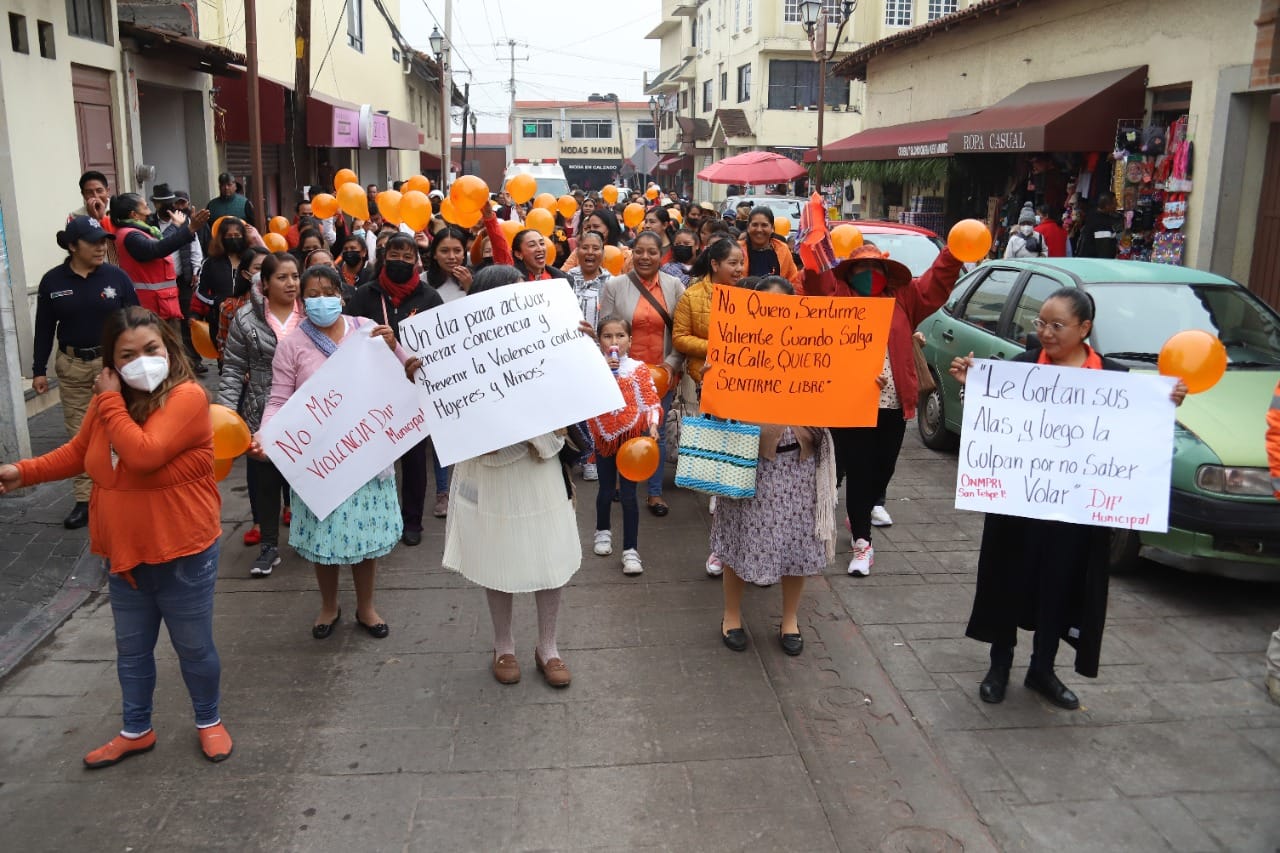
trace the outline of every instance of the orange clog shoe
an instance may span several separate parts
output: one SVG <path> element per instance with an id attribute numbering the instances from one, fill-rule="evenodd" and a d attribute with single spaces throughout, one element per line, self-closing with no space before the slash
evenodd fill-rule
<path id="1" fill-rule="evenodd" d="M 233 743 L 231 737 L 221 722 L 213 726 L 204 728 L 198 728 L 198 732 L 202 751 L 207 759 L 212 762 L 220 762 L 226 760 L 231 754 L 233 750 Z"/>
<path id="2" fill-rule="evenodd" d="M 107 743 L 85 755 L 84 760 L 86 767 L 93 769 L 109 767 L 133 755 L 148 752 L 154 748 L 157 740 L 155 731 L 152 730 L 137 738 L 127 738 L 122 735 L 118 734 Z"/>

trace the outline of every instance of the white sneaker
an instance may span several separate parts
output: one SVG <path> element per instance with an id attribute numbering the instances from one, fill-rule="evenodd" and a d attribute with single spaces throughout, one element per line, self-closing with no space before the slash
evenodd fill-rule
<path id="1" fill-rule="evenodd" d="M 589 462 L 582 465 L 582 475 L 584 481 L 597 481 L 599 480 L 597 465 Z"/>
<path id="2" fill-rule="evenodd" d="M 712 553 L 708 557 L 705 565 L 707 574 L 712 577 L 720 577 L 723 573 L 723 564 L 721 560 L 716 554 Z"/>
<path id="3" fill-rule="evenodd" d="M 596 555 L 601 556 L 607 556 L 612 554 L 611 530 L 597 530 L 595 533 L 593 550 Z"/>
<path id="4" fill-rule="evenodd" d="M 717 496 L 712 495 L 709 501 L 709 514 L 714 515 L 716 511 L 717 505 Z"/>
<path id="5" fill-rule="evenodd" d="M 623 551 L 622 562 L 622 568 L 624 575 L 637 575 L 643 573 L 643 568 L 641 560 L 636 549 L 627 549 Z"/>
<path id="6" fill-rule="evenodd" d="M 874 549 L 871 543 L 864 539 L 859 539 L 854 542 L 854 555 L 848 567 L 848 573 L 852 575 L 868 576 L 870 569 L 874 564 Z"/>
<path id="7" fill-rule="evenodd" d="M 893 522 L 892 518 L 884 506 L 874 506 L 871 512 L 870 520 L 871 526 L 880 527 L 885 527 L 892 526 Z"/>

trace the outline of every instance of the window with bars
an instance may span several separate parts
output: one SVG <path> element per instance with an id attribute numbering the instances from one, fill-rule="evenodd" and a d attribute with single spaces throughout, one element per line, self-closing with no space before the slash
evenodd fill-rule
<path id="1" fill-rule="evenodd" d="M 66 0 L 66 12 L 69 35 L 88 39 L 110 45 L 110 31 L 106 0 Z"/>
<path id="2" fill-rule="evenodd" d="M 347 29 L 348 45 L 363 53 L 363 0 L 350 0 L 347 4 Z"/>
<path id="3" fill-rule="evenodd" d="M 885 25 L 893 27 L 910 27 L 912 23 L 912 0 L 885 0 Z"/>
<path id="4" fill-rule="evenodd" d="M 637 124 L 637 130 L 636 135 L 637 139 L 653 139 L 657 138 L 657 134 L 655 124 L 651 121 L 639 121 Z"/>
<path id="5" fill-rule="evenodd" d="M 709 113 L 713 110 L 712 95 L 712 80 L 703 81 L 702 88 L 702 99 L 703 103 L 702 108 L 703 112 Z"/>
<path id="6" fill-rule="evenodd" d="M 768 109 L 786 109 L 816 107 L 818 102 L 818 65 L 810 60 L 769 60 Z M 834 63 L 828 65 L 825 98 L 826 107 L 849 104 L 849 80 L 833 75 Z"/>
<path id="7" fill-rule="evenodd" d="M 783 23 L 802 23 L 802 18 L 800 8 L 801 0 L 785 0 L 783 8 Z M 838 24 L 842 15 L 843 0 L 823 0 L 828 22 L 828 24 Z M 750 26 L 750 9 L 748 5 L 747 18 L 747 25 Z M 750 0 L 743 0 L 749 4 Z"/>
<path id="8" fill-rule="evenodd" d="M 524 119 L 521 121 L 522 127 L 522 138 L 531 139 L 537 138 L 544 139 L 548 139 L 552 138 L 553 130 L 553 123 L 551 119 Z"/>
<path id="9" fill-rule="evenodd" d="M 932 21 L 957 11 L 957 0 L 928 0 L 927 13 L 927 20 Z"/>
<path id="10" fill-rule="evenodd" d="M 613 122 L 609 120 L 585 119 L 587 120 L 570 120 L 570 138 L 579 139 L 610 139 L 613 135 Z"/>
<path id="11" fill-rule="evenodd" d="M 751 75 L 752 65 L 748 63 L 737 68 L 737 102 L 741 103 L 750 99 L 751 95 Z"/>
<path id="12" fill-rule="evenodd" d="M 728 101 L 728 77 L 727 72 L 721 72 L 720 77 L 720 101 Z"/>

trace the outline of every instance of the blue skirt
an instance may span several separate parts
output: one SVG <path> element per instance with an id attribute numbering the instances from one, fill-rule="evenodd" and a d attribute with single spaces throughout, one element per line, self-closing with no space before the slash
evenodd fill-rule
<path id="1" fill-rule="evenodd" d="M 375 477 L 348 498 L 321 522 L 296 493 L 292 493 L 292 516 L 288 544 L 307 560 L 322 565 L 352 564 L 386 555 L 392 551 L 404 531 L 394 477 L 381 478 Z"/>

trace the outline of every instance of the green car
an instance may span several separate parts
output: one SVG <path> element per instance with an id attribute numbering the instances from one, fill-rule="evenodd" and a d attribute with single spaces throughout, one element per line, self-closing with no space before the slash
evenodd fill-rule
<path id="1" fill-rule="evenodd" d="M 1112 538 L 1112 570 L 1129 569 L 1140 556 L 1186 570 L 1243 579 L 1280 581 L 1280 504 L 1272 493 L 1265 448 L 1265 415 L 1280 376 L 1280 315 L 1239 284 L 1220 276 L 1181 267 L 1130 261 L 1043 259 L 989 261 L 961 279 L 947 303 L 919 327 L 926 338 L 925 355 L 939 388 L 921 400 L 917 424 L 924 444 L 936 450 L 955 448 L 961 425 L 960 387 L 947 370 L 954 357 L 971 353 L 980 358 L 1013 358 L 1034 338 L 1033 323 L 1045 298 L 1061 287 L 1081 287 L 1094 297 L 1098 313 L 1089 344 L 1136 371 L 1154 371 L 1161 345 L 1178 330 L 1201 329 L 1217 335 L 1229 352 L 1228 372 L 1212 390 L 1189 396 L 1177 412 L 1168 533 L 1155 534 L 1116 530 Z"/>

